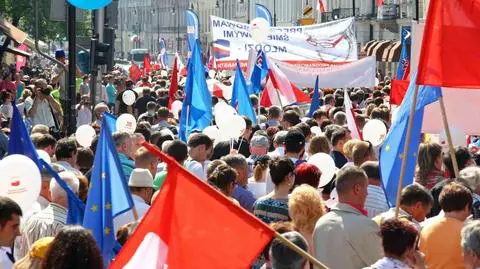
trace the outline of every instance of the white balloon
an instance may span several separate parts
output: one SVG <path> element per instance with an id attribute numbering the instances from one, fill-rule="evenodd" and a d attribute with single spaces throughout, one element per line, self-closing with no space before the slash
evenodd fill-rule
<path id="1" fill-rule="evenodd" d="M 89 125 L 85 124 L 77 128 L 75 135 L 75 137 L 77 141 L 82 147 L 86 148 L 90 147 L 93 140 L 96 135 L 94 128 Z"/>
<path id="2" fill-rule="evenodd" d="M 183 104 L 183 102 L 179 100 L 174 100 L 176 101 L 172 102 L 171 109 L 171 111 L 174 117 L 178 119 L 179 116 L 178 113 L 182 108 Z"/>
<path id="3" fill-rule="evenodd" d="M 332 157 L 329 155 L 325 153 L 316 153 L 309 158 L 307 163 L 315 165 L 322 173 L 320 180 L 319 187 L 319 188 L 323 187 L 330 182 L 333 178 L 337 170 L 335 163 Z"/>
<path id="4" fill-rule="evenodd" d="M 46 163 L 51 164 L 51 159 L 49 155 L 46 151 L 42 150 L 38 150 L 38 148 L 36 151 L 40 159 L 43 159 Z"/>
<path id="5" fill-rule="evenodd" d="M 14 154 L 6 157 L 0 161 L 0 171 L 2 171 L 0 178 L 0 196 L 5 196 L 10 198 L 16 202 L 21 207 L 23 212 L 28 212 L 40 194 L 41 184 L 41 176 L 40 171 L 36 164 L 29 158 L 23 155 Z"/>
<path id="6" fill-rule="evenodd" d="M 134 116 L 126 113 L 121 115 L 117 118 L 116 125 L 117 131 L 123 131 L 128 133 L 133 134 L 136 128 L 136 120 Z"/>
<path id="7" fill-rule="evenodd" d="M 222 101 L 216 104 L 214 108 L 215 119 L 216 125 L 220 128 L 225 125 L 225 123 L 231 120 L 234 115 L 237 115 L 237 111 L 232 107 L 226 103 Z"/>
<path id="8" fill-rule="evenodd" d="M 135 96 L 134 92 L 130 90 L 126 90 L 122 95 L 122 99 L 125 104 L 129 106 L 132 105 L 135 101 Z"/>
<path id="9" fill-rule="evenodd" d="M 209 69 L 208 74 L 211 79 L 215 79 L 214 78 L 216 74 L 216 71 L 214 70 L 210 70 Z"/>
<path id="10" fill-rule="evenodd" d="M 238 138 L 246 128 L 246 123 L 242 116 L 239 115 L 235 115 L 230 117 L 227 121 L 222 122 L 222 125 L 216 125 L 219 127 L 221 135 L 223 138 L 234 139 Z"/>
<path id="11" fill-rule="evenodd" d="M 382 121 L 375 119 L 373 119 L 368 121 L 365 125 L 363 129 L 363 139 L 372 143 L 373 146 L 377 146 L 381 144 L 384 140 L 386 136 L 387 132 L 387 130 L 385 125 Z"/>
<path id="12" fill-rule="evenodd" d="M 463 147 L 467 146 L 467 139 L 465 133 L 460 129 L 454 126 L 450 126 L 450 132 L 452 140 L 452 143 L 454 147 L 463 146 Z M 442 147 L 448 147 L 448 141 L 445 130 L 442 130 L 442 131 L 439 136 L 439 142 Z"/>
<path id="13" fill-rule="evenodd" d="M 160 75 L 164 77 L 168 76 L 168 72 L 165 70 L 161 70 Z"/>
<path id="14" fill-rule="evenodd" d="M 216 125 L 212 125 L 205 128 L 202 132 L 202 133 L 206 135 L 211 139 L 215 141 L 217 141 L 220 136 L 220 131 Z"/>
<path id="15" fill-rule="evenodd" d="M 310 129 L 312 134 L 313 132 L 314 136 L 318 136 L 323 134 L 323 132 L 322 132 L 320 127 L 316 126 L 312 126 Z"/>
<path id="16" fill-rule="evenodd" d="M 250 33 L 252 37 L 253 40 L 258 43 L 262 43 L 266 41 L 269 33 L 270 28 L 269 23 L 266 19 L 262 18 L 256 18 L 251 21 L 250 26 Z"/>

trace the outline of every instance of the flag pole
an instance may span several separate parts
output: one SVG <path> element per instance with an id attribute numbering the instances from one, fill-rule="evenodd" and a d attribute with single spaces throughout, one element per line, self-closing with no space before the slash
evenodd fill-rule
<path id="1" fill-rule="evenodd" d="M 411 139 L 412 132 L 417 100 L 418 97 L 419 85 L 416 85 L 415 87 L 412 105 L 408 122 L 406 142 L 405 143 L 403 152 L 401 169 L 397 192 L 395 212 L 395 218 L 398 218 L 399 214 L 400 207 L 400 196 L 403 186 L 405 174 L 407 163 L 407 158 L 409 150 Z"/>
<path id="2" fill-rule="evenodd" d="M 139 217 L 138 218 L 138 213 L 135 207 L 136 206 L 133 206 L 132 211 L 134 219 L 134 221 L 138 221 Z"/>
<path id="3" fill-rule="evenodd" d="M 260 110 L 261 94 L 259 90 L 258 96 L 257 111 L 258 115 L 257 113 L 257 124 L 260 125 L 260 112 L 261 114 Z"/>
<path id="4" fill-rule="evenodd" d="M 186 118 L 186 126 L 185 133 L 186 139 L 188 142 L 188 138 L 189 124 L 189 119 L 190 105 L 187 105 Z"/>
<path id="5" fill-rule="evenodd" d="M 303 257 L 313 264 L 316 269 L 328 269 L 328 267 L 319 261 L 314 257 L 287 239 L 282 235 L 277 232 L 275 234 L 275 238 L 282 242 L 283 244 Z"/>
<path id="6" fill-rule="evenodd" d="M 446 113 L 445 104 L 444 105 L 443 94 L 439 99 L 443 122 L 447 139 L 449 148 L 449 152 L 450 154 L 455 176 L 455 178 L 459 179 L 459 172 L 458 163 L 456 158 L 454 146 L 453 146 L 451 134 Z"/>

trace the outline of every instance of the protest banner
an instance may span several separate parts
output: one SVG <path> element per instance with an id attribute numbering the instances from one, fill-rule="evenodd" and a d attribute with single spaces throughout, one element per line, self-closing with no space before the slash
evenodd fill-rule
<path id="1" fill-rule="evenodd" d="M 288 78 L 294 84 L 299 87 L 307 87 L 312 88 L 315 82 L 316 76 L 319 76 L 319 88 L 342 88 L 365 87 L 375 87 L 376 63 L 375 57 L 371 56 L 357 61 L 346 63 L 324 63 L 324 66 L 320 67 L 315 67 L 299 66 L 287 63 L 277 60 L 272 60 L 277 64 L 279 68 Z"/>
<path id="2" fill-rule="evenodd" d="M 261 49 L 267 53 L 272 58 L 292 64 L 301 65 L 308 65 L 325 62 L 344 62 L 357 60 L 357 45 L 354 28 L 354 19 L 350 18 L 319 24 L 307 26 L 281 27 L 271 27 L 269 35 L 266 42 L 261 44 L 256 44 L 250 34 L 250 25 L 213 16 L 210 16 L 214 53 L 217 64 L 217 68 L 221 70 L 230 69 L 235 69 L 237 59 L 240 61 L 242 68 L 246 68 L 250 48 L 252 48 L 257 51 Z"/>

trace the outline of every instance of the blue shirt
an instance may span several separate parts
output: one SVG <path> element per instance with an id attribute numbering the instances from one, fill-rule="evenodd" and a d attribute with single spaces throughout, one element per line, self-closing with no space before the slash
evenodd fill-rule
<path id="1" fill-rule="evenodd" d="M 106 89 L 108 100 L 108 104 L 111 105 L 115 104 L 116 102 L 116 91 L 115 87 L 111 84 L 109 84 L 111 83 L 107 84 Z"/>
<path id="2" fill-rule="evenodd" d="M 253 204 L 254 204 L 256 200 L 253 194 L 248 190 L 244 187 L 241 186 L 237 184 L 233 192 L 232 197 L 233 198 L 237 200 L 243 208 L 251 212 L 253 211 Z"/>
<path id="3" fill-rule="evenodd" d="M 124 173 L 127 184 L 128 184 L 129 178 L 132 172 L 135 167 L 134 161 L 130 160 L 124 153 L 118 153 L 119 158 L 122 166 L 122 169 Z"/>

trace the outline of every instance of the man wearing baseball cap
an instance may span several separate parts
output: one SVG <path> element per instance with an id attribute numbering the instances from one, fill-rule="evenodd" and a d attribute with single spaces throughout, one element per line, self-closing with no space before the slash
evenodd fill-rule
<path id="1" fill-rule="evenodd" d="M 143 217 L 150 207 L 149 203 L 150 203 L 153 193 L 153 177 L 148 169 L 139 168 L 135 168 L 132 172 L 129 179 L 128 185 L 133 198 L 134 206 L 137 212 L 139 220 Z M 135 221 L 135 219 L 132 210 L 129 211 L 117 216 L 114 220 L 115 233 L 122 226 Z"/>

